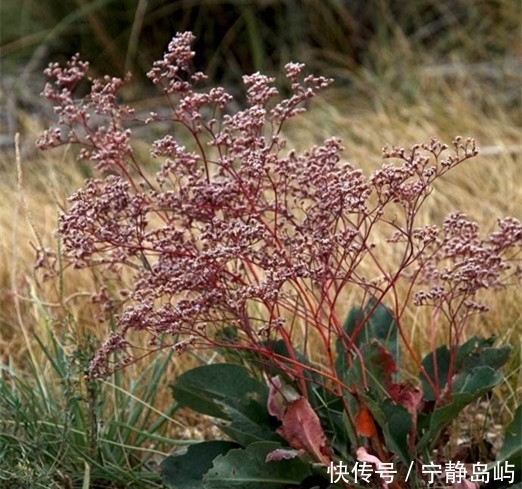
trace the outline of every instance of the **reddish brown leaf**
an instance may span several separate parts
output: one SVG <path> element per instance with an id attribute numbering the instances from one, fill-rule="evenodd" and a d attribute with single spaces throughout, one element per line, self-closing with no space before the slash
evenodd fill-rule
<path id="1" fill-rule="evenodd" d="M 390 396 L 395 403 L 404 406 L 413 417 L 416 417 L 419 406 L 422 400 L 422 394 L 421 390 L 414 386 L 409 384 L 393 384 L 389 389 Z"/>
<path id="2" fill-rule="evenodd" d="M 318 461 L 326 464 L 330 463 L 329 452 L 326 445 L 326 438 L 318 417 L 307 400 L 303 397 L 292 387 L 288 385 L 283 385 L 279 377 L 271 377 L 267 406 L 269 414 L 279 419 L 281 423 L 278 433 L 296 450 L 303 451 L 311 455 Z"/>
<path id="3" fill-rule="evenodd" d="M 368 437 L 372 437 L 377 435 L 377 431 L 375 423 L 373 416 L 367 406 L 361 403 L 355 420 L 356 428 L 357 432 L 362 436 Z"/>
<path id="4" fill-rule="evenodd" d="M 392 355 L 382 344 L 376 342 L 371 345 L 377 349 L 376 354 L 372 355 L 371 360 L 372 367 L 380 374 L 378 378 L 384 388 L 387 389 L 393 384 L 392 375 L 397 372 L 397 366 Z"/>
<path id="5" fill-rule="evenodd" d="M 404 406 L 410 415 L 412 424 L 410 440 L 410 447 L 413 451 L 414 440 L 417 429 L 418 412 L 422 401 L 422 391 L 413 385 L 402 383 L 404 384 L 392 384 L 389 389 L 390 396 L 395 403 Z"/>
<path id="6" fill-rule="evenodd" d="M 298 399 L 293 401 L 288 404 L 282 421 L 282 425 L 278 431 L 288 442 L 295 450 L 303 450 L 313 456 L 317 461 L 327 465 L 330 463 L 329 452 L 326 445 L 326 437 L 322 428 L 318 417 L 308 402 L 303 396 Z"/>

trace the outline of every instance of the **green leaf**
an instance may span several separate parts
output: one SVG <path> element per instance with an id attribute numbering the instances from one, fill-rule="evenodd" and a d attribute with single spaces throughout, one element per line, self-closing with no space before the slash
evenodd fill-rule
<path id="1" fill-rule="evenodd" d="M 359 308 L 352 308 L 349 312 L 344 322 L 343 329 L 347 336 L 353 340 L 355 346 L 360 348 L 364 345 L 377 341 L 392 355 L 395 363 L 398 363 L 399 357 L 398 326 L 392 313 L 382 302 L 378 302 L 376 298 L 371 298 L 367 303 L 363 309 Z M 339 378 L 343 379 L 349 366 L 346 348 L 346 342 L 339 339 L 336 342 L 336 349 L 337 355 L 335 366 Z M 362 324 L 366 318 L 366 324 Z"/>
<path id="2" fill-rule="evenodd" d="M 390 309 L 381 302 L 377 303 L 377 299 L 371 298 L 365 307 L 365 314 L 369 315 L 368 324 L 364 329 L 365 342 L 369 342 L 373 340 L 379 341 L 392 355 L 397 364 L 399 359 L 398 327 L 394 317 Z"/>
<path id="3" fill-rule="evenodd" d="M 412 429 L 412 419 L 411 415 L 404 406 L 395 403 L 389 399 L 380 405 L 386 421 L 382 426 L 386 445 L 396 454 L 401 458 L 402 462 L 406 465 L 410 464 L 414 455 L 410 451 L 408 445 L 408 438 Z"/>
<path id="4" fill-rule="evenodd" d="M 487 366 L 483 366 L 475 369 L 469 373 L 461 373 L 456 376 L 452 384 L 452 399 L 458 394 L 472 394 L 475 399 L 485 394 L 500 382 L 503 378 L 502 374 Z"/>
<path id="5" fill-rule="evenodd" d="M 462 370 L 468 372 L 478 367 L 484 366 L 488 366 L 496 370 L 500 369 L 508 360 L 511 352 L 511 348 L 508 344 L 498 348 L 494 347 L 495 337 L 486 338 L 482 338 L 475 336 L 459 347 L 456 360 L 458 370 Z"/>
<path id="6" fill-rule="evenodd" d="M 206 441 L 189 447 L 183 454 L 175 455 L 171 455 L 164 459 L 160 465 L 163 482 L 169 489 L 205 489 L 202 482 L 204 474 L 212 467 L 212 462 L 218 455 L 225 454 L 230 450 L 239 446 L 235 443 L 227 441 Z"/>
<path id="7" fill-rule="evenodd" d="M 377 341 L 374 341 L 370 344 L 363 344 L 360 348 L 360 355 L 355 357 L 345 376 L 345 383 L 353 389 L 358 390 L 362 393 L 362 387 L 366 378 L 367 388 L 366 394 L 370 396 L 376 401 L 387 398 L 389 394 L 389 390 L 393 384 L 393 374 L 398 370 L 392 355 Z"/>
<path id="8" fill-rule="evenodd" d="M 494 370 L 500 369 L 507 361 L 510 355 L 511 349 L 508 345 L 498 348 L 492 346 L 495 340 L 494 337 L 485 339 L 476 336 L 459 346 L 454 356 L 453 375 L 471 374 L 477 369 L 483 367 L 487 367 Z M 450 376 L 449 368 L 451 364 L 451 353 L 447 346 L 443 345 L 427 355 L 422 361 L 422 366 L 427 373 L 433 384 L 438 386 L 439 391 L 444 390 Z M 428 401 L 436 401 L 436 396 L 430 384 L 425 377 L 421 376 L 421 381 L 423 385 L 424 399 Z M 453 390 L 455 390 L 455 385 L 452 386 Z M 462 380 L 467 377 L 461 377 Z"/>
<path id="9" fill-rule="evenodd" d="M 339 337 L 336 341 L 336 351 L 337 355 L 335 363 L 337 374 L 340 379 L 344 379 L 349 366 L 347 351 L 345 344 Z M 352 338 L 354 332 L 358 324 L 364 319 L 363 312 L 360 308 L 351 308 L 347 316 L 343 325 L 343 329 L 347 336 L 347 337 Z"/>
<path id="10" fill-rule="evenodd" d="M 233 449 L 215 459 L 212 467 L 203 478 L 203 484 L 206 489 L 282 489 L 290 485 L 298 486 L 302 480 L 311 474 L 310 465 L 299 458 L 266 462 L 267 455 L 273 451 L 282 447 L 280 443 L 270 442 L 259 442 L 250 445 L 244 449 Z"/>
<path id="11" fill-rule="evenodd" d="M 419 450 L 433 442 L 438 438 L 441 430 L 455 419 L 463 408 L 486 393 L 499 383 L 502 379 L 502 374 L 495 372 L 492 368 L 486 367 L 480 367 L 469 373 L 463 373 L 458 375 L 455 379 L 452 385 L 451 403 L 436 409 L 428 416 L 424 418 L 424 422 L 418 424 L 422 432 L 428 424 L 427 429 L 418 444 Z"/>
<path id="12" fill-rule="evenodd" d="M 342 416 L 343 430 L 349 440 L 349 444 L 353 447 L 357 447 L 360 440 L 355 430 L 351 420 L 355 419 L 359 408 L 359 400 L 354 396 L 346 391 L 345 390 L 343 398 L 346 408 L 347 409 L 343 411 Z"/>
<path id="13" fill-rule="evenodd" d="M 446 345 L 442 345 L 432 352 L 425 356 L 421 363 L 424 370 L 427 374 L 432 383 L 438 387 L 439 391 L 442 391 L 448 380 L 450 361 L 450 351 Z M 425 377 L 421 375 L 420 379 L 423 387 L 424 399 L 427 401 L 435 401 L 437 397 L 431 385 Z"/>
<path id="14" fill-rule="evenodd" d="M 268 393 L 268 387 L 253 377 L 245 367 L 233 364 L 213 364 L 196 368 L 185 373 L 178 378 L 172 387 L 174 395 L 180 405 L 189 407 L 198 412 L 218 418 L 225 421 L 216 424 L 222 431 L 243 446 L 260 440 L 280 441 L 281 437 L 276 432 L 276 422 L 269 414 L 267 409 Z"/>
<path id="15" fill-rule="evenodd" d="M 216 424 L 225 434 L 243 446 L 260 441 L 282 441 L 282 439 L 276 432 L 276 423 L 272 424 L 272 418 L 268 418 L 266 410 L 266 406 L 262 406 L 265 410 L 254 415 L 252 410 L 253 406 L 250 407 L 248 415 L 230 406 L 224 405 L 223 408 L 224 413 L 233 421 L 229 422 L 225 421 Z"/>
<path id="16" fill-rule="evenodd" d="M 192 369 L 179 376 L 172 386 L 173 394 L 178 403 L 183 406 L 188 407 L 200 413 L 223 419 L 230 420 L 229 413 L 225 413 L 224 405 L 229 405 L 242 412 L 255 413 L 264 412 L 258 406 L 266 406 L 268 394 L 268 387 L 253 377 L 245 367 L 234 364 L 211 364 Z"/>

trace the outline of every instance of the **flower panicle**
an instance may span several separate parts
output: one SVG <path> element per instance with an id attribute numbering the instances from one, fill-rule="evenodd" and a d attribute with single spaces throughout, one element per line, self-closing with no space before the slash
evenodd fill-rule
<path id="1" fill-rule="evenodd" d="M 520 267 L 511 268 L 522 244 L 522 224 L 514 218 L 501 219 L 498 230 L 481 239 L 477 224 L 462 214 L 451 214 L 441 226 L 418 226 L 416 216 L 435 182 L 449 171 L 477 154 L 476 142 L 456 137 L 452 147 L 434 139 L 407 149 L 399 147 L 383 149 L 385 163 L 370 175 L 342 160 L 342 142 L 334 136 L 302 153 L 290 149 L 281 129 L 289 119 L 304 111 L 306 102 L 331 84 L 331 79 L 303 74 L 304 65 L 290 62 L 285 68 L 291 94 L 281 100 L 273 78 L 257 73 L 244 77 L 247 105 L 232 111 L 233 97 L 220 87 L 201 89 L 206 75 L 193 71 L 192 33 L 176 34 L 163 59 L 154 63 L 148 78 L 162 89 L 172 113 L 166 116 L 153 112 L 141 120 L 130 107 L 120 103 L 118 93 L 128 78 L 88 79 L 88 64 L 76 56 L 63 68 L 54 63 L 45 71 L 55 82 L 47 84 L 43 94 L 57 106 L 58 126 L 45 132 L 37 144 L 43 149 L 71 143 L 80 147 L 78 158 L 96 163 L 96 175 L 70 198 L 70 206 L 60 217 L 59 229 L 65 258 L 78 267 L 105 266 L 116 272 L 126 267 L 134 272 L 132 287 L 126 292 L 118 329 L 110 335 L 93 360 L 89 374 L 94 379 L 135 360 L 128 334 L 131 330 L 149 334 L 153 345 L 169 344 L 179 354 L 190 348 L 234 347 L 274 355 L 266 349 L 266 342 L 281 339 L 290 345 L 296 321 L 316 330 L 329 352 L 331 340 L 342 335 L 342 326 L 336 318 L 340 290 L 349 285 L 361 289 L 367 295 L 382 297 L 402 279 L 430 285 L 415 295 L 415 304 L 445 307 L 458 300 L 474 311 L 484 310 L 475 296 L 479 290 L 503 286 L 506 276 L 521 275 Z M 163 121 L 185 129 L 189 137 L 181 140 L 171 131 L 151 143 L 150 160 L 143 160 L 133 152 L 130 119 L 134 125 Z M 385 245 L 401 248 L 403 258 L 399 268 L 382 262 L 375 250 L 374 228 L 390 230 Z M 380 272 L 378 277 L 368 277 L 358 269 L 367 260 Z M 91 90 L 83 97 L 75 98 L 74 89 L 83 81 L 87 81 Z M 154 175 L 149 174 L 150 161 L 157 165 Z M 389 208 L 397 218 L 389 221 Z"/>

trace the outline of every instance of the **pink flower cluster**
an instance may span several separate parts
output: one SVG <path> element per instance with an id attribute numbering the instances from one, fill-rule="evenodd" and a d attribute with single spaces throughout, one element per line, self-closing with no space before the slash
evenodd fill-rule
<path id="1" fill-rule="evenodd" d="M 384 150 L 384 157 L 399 164 L 386 164 L 369 176 L 341 160 L 342 144 L 333 137 L 301 154 L 289 149 L 281 131 L 286 121 L 304 111 L 303 104 L 332 82 L 327 78 L 302 75 L 303 65 L 292 62 L 285 67 L 291 94 L 280 101 L 274 79 L 257 73 L 245 77 L 246 106 L 234 112 L 231 108 L 233 99 L 223 88 L 203 89 L 205 74 L 191 72 L 194 53 L 191 49 L 192 33 L 180 33 L 173 39 L 162 61 L 155 62 L 148 76 L 164 92 L 169 115 L 154 112 L 142 121 L 131 108 L 119 103 L 117 94 L 125 80 L 106 77 L 100 80 L 88 78 L 88 65 L 76 56 L 63 68 L 51 64 L 46 74 L 54 80 L 45 87 L 44 96 L 55 103 L 59 126 L 44 133 L 38 144 L 43 149 L 71 143 L 80 147 L 78 158 L 95 162 L 97 174 L 70 198 L 70 207 L 59 219 L 64 255 L 80 268 L 100 264 L 110 267 L 129 267 L 136 271 L 134 283 L 119 319 L 119 327 L 102 346 L 91 364 L 90 377 L 106 376 L 111 370 L 134 360 L 127 335 L 130 330 L 147 331 L 151 337 L 151 348 L 169 345 L 181 352 L 188 348 L 228 346 L 255 351 L 278 361 L 267 348 L 267 338 L 291 342 L 297 323 L 316 330 L 329 352 L 332 341 L 343 333 L 337 305 L 341 291 L 350 284 L 382 300 L 401 278 L 429 284 L 429 289 L 416 293 L 415 302 L 440 307 L 456 299 L 471 301 L 479 289 L 502 285 L 506 271 L 522 245 L 522 224 L 513 218 L 501 220 L 498 231 L 481 241 L 476 225 L 461 214 L 450 215 L 441 228 L 416 226 L 416 215 L 435 181 L 451 169 L 478 153 L 473 140 L 455 140 L 453 151 L 436 140 L 409 149 L 395 148 Z M 150 159 L 141 160 L 132 149 L 130 124 L 168 124 L 173 129 L 151 145 Z M 375 257 L 371 231 L 378 225 L 389 227 L 388 246 L 399 246 L 403 257 L 399 267 L 389 268 Z M 382 277 L 375 281 L 363 276 L 358 268 L 364 259 L 373 260 Z M 88 81 L 91 93 L 77 100 L 73 95 L 76 85 Z M 396 218 L 388 220 L 386 210 L 393 206 Z M 235 333 L 225 337 L 219 331 L 231 327 Z M 511 273 L 520 276 L 520 268 Z"/>

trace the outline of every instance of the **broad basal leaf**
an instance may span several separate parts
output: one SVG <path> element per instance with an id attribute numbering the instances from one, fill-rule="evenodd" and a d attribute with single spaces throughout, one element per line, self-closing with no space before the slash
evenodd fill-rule
<path id="1" fill-rule="evenodd" d="M 265 407 L 268 395 L 268 389 L 266 385 L 251 376 L 248 370 L 244 366 L 233 364 L 213 364 L 199 367 L 189 370 L 177 378 L 172 387 L 174 397 L 180 404 L 200 413 L 223 419 L 229 419 L 229 415 L 224 411 L 223 406 L 228 405 L 245 413 L 259 414 L 266 413 Z"/>
<path id="2" fill-rule="evenodd" d="M 298 458 L 276 461 L 266 461 L 268 455 L 281 447 L 280 443 L 268 442 L 259 442 L 250 445 L 244 449 L 234 449 L 215 459 L 212 467 L 203 478 L 204 489 L 283 489 L 289 486 L 299 486 L 304 479 L 311 475 L 309 464 Z"/>
<path id="3" fill-rule="evenodd" d="M 170 489 L 205 489 L 202 482 L 204 474 L 212 467 L 213 460 L 219 455 L 227 453 L 231 449 L 239 447 L 236 443 L 225 441 L 209 441 L 190 446 L 184 453 L 171 455 L 164 459 L 160 465 L 163 483 Z"/>
<path id="4" fill-rule="evenodd" d="M 224 405 L 223 411 L 231 421 L 225 420 L 215 423 L 225 434 L 235 441 L 244 446 L 257 441 L 281 441 L 281 437 L 276 432 L 277 423 L 266 416 L 266 407 L 264 413 L 254 413 L 253 406 L 245 413 L 230 406 Z"/>
<path id="5" fill-rule="evenodd" d="M 420 429 L 426 431 L 419 442 L 418 447 L 420 449 L 437 439 L 441 429 L 455 419 L 463 408 L 483 395 L 499 383 L 502 379 L 502 374 L 496 372 L 492 369 L 488 367 L 481 367 L 474 370 L 470 373 L 461 373 L 454 379 L 451 397 L 447 404 L 434 410 L 429 416 L 425 417 Z"/>

